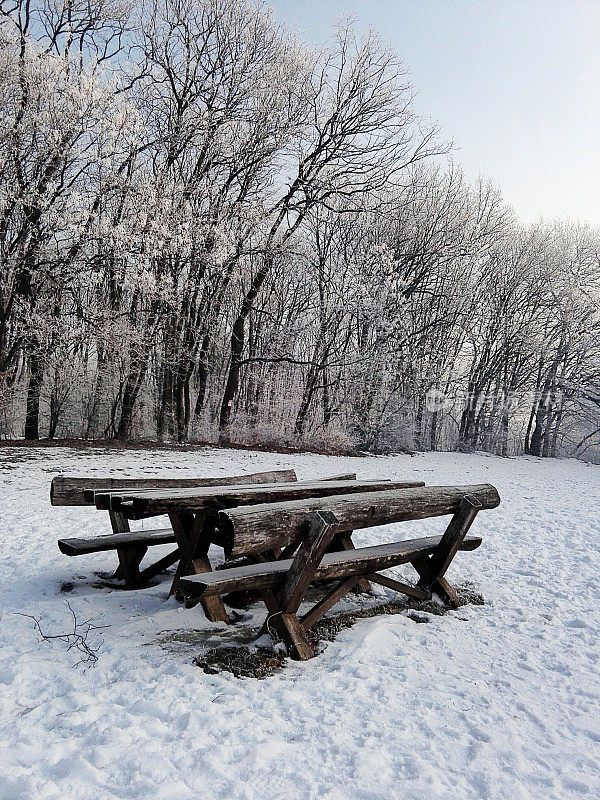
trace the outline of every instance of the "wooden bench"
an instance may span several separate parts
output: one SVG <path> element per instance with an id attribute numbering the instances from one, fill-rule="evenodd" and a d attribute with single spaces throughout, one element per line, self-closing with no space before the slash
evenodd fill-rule
<path id="1" fill-rule="evenodd" d="M 473 550 L 481 544 L 481 538 L 467 534 L 479 510 L 498 507 L 500 500 L 497 490 L 488 484 L 470 486 L 418 487 L 312 498 L 227 509 L 220 512 L 218 522 L 226 551 L 232 557 L 247 556 L 256 563 L 182 577 L 181 588 L 186 595 L 204 599 L 219 598 L 227 592 L 251 589 L 259 590 L 268 612 L 265 627 L 271 625 L 285 641 L 295 656 L 304 660 L 313 655 L 306 633 L 328 610 L 360 581 L 366 579 L 422 600 L 435 592 L 450 606 L 459 606 L 458 596 L 444 576 L 458 550 Z M 452 514 L 444 534 L 331 553 L 326 551 L 334 536 L 356 529 Z M 319 580 L 337 580 L 336 585 L 312 608 L 301 617 L 297 615 L 310 584 Z M 381 574 L 381 570 L 410 562 L 419 577 L 415 586 Z M 280 559 L 266 560 L 262 554 L 276 548 L 283 548 Z M 287 557 L 296 546 L 294 558 Z"/>
<path id="2" fill-rule="evenodd" d="M 113 533 L 89 538 L 72 537 L 58 540 L 60 552 L 70 557 L 108 550 L 117 550 L 119 565 L 113 577 L 124 581 L 126 586 L 133 589 L 143 587 L 150 579 L 178 561 L 180 557 L 179 547 L 143 570 L 138 569 L 149 546 L 176 543 L 177 539 L 172 527 L 163 529 L 131 531 L 128 519 L 120 510 L 107 509 Z M 224 485 L 289 483 L 297 480 L 294 470 L 276 470 L 243 475 L 202 478 L 141 478 L 83 477 L 55 476 L 51 482 L 50 497 L 52 506 L 95 506 L 95 495 L 111 491 L 124 491 L 165 490 L 215 487 Z"/>

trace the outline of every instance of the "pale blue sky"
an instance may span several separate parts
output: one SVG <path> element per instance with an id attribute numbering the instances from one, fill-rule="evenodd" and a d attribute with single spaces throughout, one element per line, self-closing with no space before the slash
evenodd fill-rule
<path id="1" fill-rule="evenodd" d="M 303 35 L 304 39 L 319 45 L 331 36 L 339 19 L 353 19 L 359 29 L 373 28 L 396 51 L 408 67 L 417 93 L 416 110 L 440 122 L 444 134 L 455 141 L 454 159 L 471 179 L 482 173 L 496 184 L 524 222 L 567 217 L 600 226 L 600 0 L 265 0 L 274 9 L 276 18 Z"/>

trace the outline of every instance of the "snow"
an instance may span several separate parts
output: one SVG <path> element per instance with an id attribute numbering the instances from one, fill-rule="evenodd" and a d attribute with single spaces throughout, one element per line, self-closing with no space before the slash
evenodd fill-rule
<path id="1" fill-rule="evenodd" d="M 329 800 L 446 799 L 596 798 L 600 796 L 599 637 L 600 629 L 600 467 L 577 462 L 451 454 L 357 458 L 274 454 L 227 450 L 145 451 L 0 448 L 3 487 L 0 514 L 0 800 L 155 799 L 179 800 L 317 798 Z M 231 627 L 206 622 L 200 607 L 185 610 L 167 596 L 168 579 L 140 592 L 110 590 L 99 585 L 95 573 L 115 567 L 114 552 L 68 559 L 56 547 L 57 537 L 109 532 L 107 516 L 88 508 L 52 508 L 47 497 L 52 474 L 216 475 L 293 466 L 301 479 L 355 470 L 359 477 L 421 478 L 430 484 L 492 482 L 503 498 L 499 510 L 481 513 L 474 526 L 485 542 L 476 552 L 459 554 L 448 575 L 453 583 L 470 580 L 485 597 L 485 606 L 468 606 L 418 625 L 405 614 L 364 619 L 344 631 L 311 662 L 294 662 L 266 681 L 205 674 L 191 662 L 201 649 L 250 639 L 264 612 L 257 603 L 249 619 Z M 40 642 L 26 613 L 39 616 L 44 632 L 59 633 L 71 623 L 67 599 L 79 618 L 110 626 L 92 634 L 101 647 L 96 667 L 72 669 L 79 657 L 59 642 Z M 412 533 L 440 531 L 441 519 L 390 527 L 408 538 Z M 380 528 L 355 534 L 358 545 L 385 541 L 389 532 Z M 190 631 L 191 644 L 166 642 L 171 631 Z M 64 581 L 75 584 L 72 593 L 59 592 Z"/>

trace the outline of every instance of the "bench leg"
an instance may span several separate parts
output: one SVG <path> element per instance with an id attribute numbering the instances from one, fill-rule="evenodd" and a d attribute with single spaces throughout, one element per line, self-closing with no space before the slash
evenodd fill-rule
<path id="1" fill-rule="evenodd" d="M 113 533 L 121 533 L 130 531 L 130 527 L 129 522 L 125 516 L 120 512 L 109 510 L 109 516 Z M 122 570 L 120 561 L 119 559 L 119 564 L 115 571 L 111 577 L 116 580 L 125 580 L 125 575 Z"/>
<path id="2" fill-rule="evenodd" d="M 140 588 L 142 584 L 141 574 L 139 570 L 139 566 L 144 556 L 147 551 L 147 547 L 143 545 L 131 545 L 127 547 L 118 547 L 117 552 L 119 559 L 119 572 L 127 587 L 133 589 Z"/>
<path id="3" fill-rule="evenodd" d="M 300 546 L 282 585 L 276 595 L 268 590 L 262 593 L 269 615 L 263 627 L 271 625 L 278 631 L 296 658 L 306 660 L 312 657 L 313 652 L 306 635 L 306 630 L 298 618 L 297 613 L 309 586 L 331 541 L 337 520 L 332 513 L 324 511 L 314 513 L 308 534 Z"/>
<path id="4" fill-rule="evenodd" d="M 208 620 L 214 622 L 222 622 L 229 623 L 230 620 L 223 602 L 219 596 L 213 596 L 201 599 L 200 603 Z M 199 574 L 213 570 L 207 555 L 193 559 L 192 564 L 194 573 Z"/>
<path id="5" fill-rule="evenodd" d="M 461 501 L 458 509 L 452 518 L 441 540 L 434 553 L 430 556 L 425 556 L 415 559 L 412 563 L 420 577 L 418 587 L 426 591 L 438 593 L 447 604 L 456 607 L 460 606 L 460 601 L 454 589 L 444 577 L 447 570 L 481 507 L 480 503 L 473 497 L 465 496 Z"/>

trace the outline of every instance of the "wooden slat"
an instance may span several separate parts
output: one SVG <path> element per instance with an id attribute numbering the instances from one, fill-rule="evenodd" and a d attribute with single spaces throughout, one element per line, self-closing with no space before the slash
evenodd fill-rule
<path id="1" fill-rule="evenodd" d="M 151 478 L 73 477 L 60 475 L 53 478 L 50 491 L 51 504 L 57 506 L 71 506 L 94 505 L 94 492 L 132 488 L 137 489 L 216 486 L 233 484 L 289 482 L 297 481 L 294 470 L 276 470 L 245 475 L 211 477 L 205 478 L 165 478 L 155 477 Z"/>
<path id="2" fill-rule="evenodd" d="M 175 542 L 173 529 L 164 529 L 126 532 L 114 534 L 109 534 L 88 538 L 72 538 L 62 539 L 58 541 L 59 548 L 62 553 L 69 556 L 75 556 L 90 553 L 111 550 L 115 550 L 118 546 L 139 544 L 149 546 Z"/>
<path id="3" fill-rule="evenodd" d="M 101 508 L 109 508 L 123 512 L 128 518 L 137 519 L 151 514 L 158 515 L 186 509 L 195 511 L 207 507 L 233 507 L 242 505 L 270 503 L 283 500 L 287 501 L 302 498 L 315 498 L 341 494 L 378 491 L 384 489 L 423 486 L 423 482 L 413 481 L 336 481 L 319 480 L 284 484 L 244 485 L 190 489 L 152 490 L 123 493 L 116 492 L 104 493 L 96 493 L 96 507 Z"/>
<path id="4" fill-rule="evenodd" d="M 465 495 L 471 495 L 485 510 L 499 506 L 500 499 L 497 490 L 490 484 L 470 486 L 442 486 L 407 488 L 397 488 L 392 483 L 392 488 L 381 491 L 372 486 L 372 491 L 324 497 L 310 497 L 283 502 L 241 506 L 219 512 L 218 526 L 225 539 L 227 553 L 236 556 L 284 546 L 304 536 L 315 511 L 326 510 L 335 514 L 339 521 L 335 528 L 335 533 L 385 524 L 445 515 L 455 513 Z M 343 488 L 343 484 L 333 484 L 337 487 Z"/>
<path id="5" fill-rule="evenodd" d="M 432 536 L 405 541 L 325 554 L 315 575 L 315 580 L 327 580 L 348 577 L 355 574 L 365 575 L 404 563 L 410 562 L 422 555 L 431 555 L 441 540 L 442 536 Z M 231 568 L 192 576 L 182 577 L 180 583 L 182 591 L 189 596 L 207 596 L 224 594 L 230 591 L 242 591 L 250 589 L 262 590 L 277 587 L 292 565 L 292 559 L 276 561 Z M 481 544 L 481 538 L 468 535 L 460 546 L 460 550 L 473 550 Z"/>

